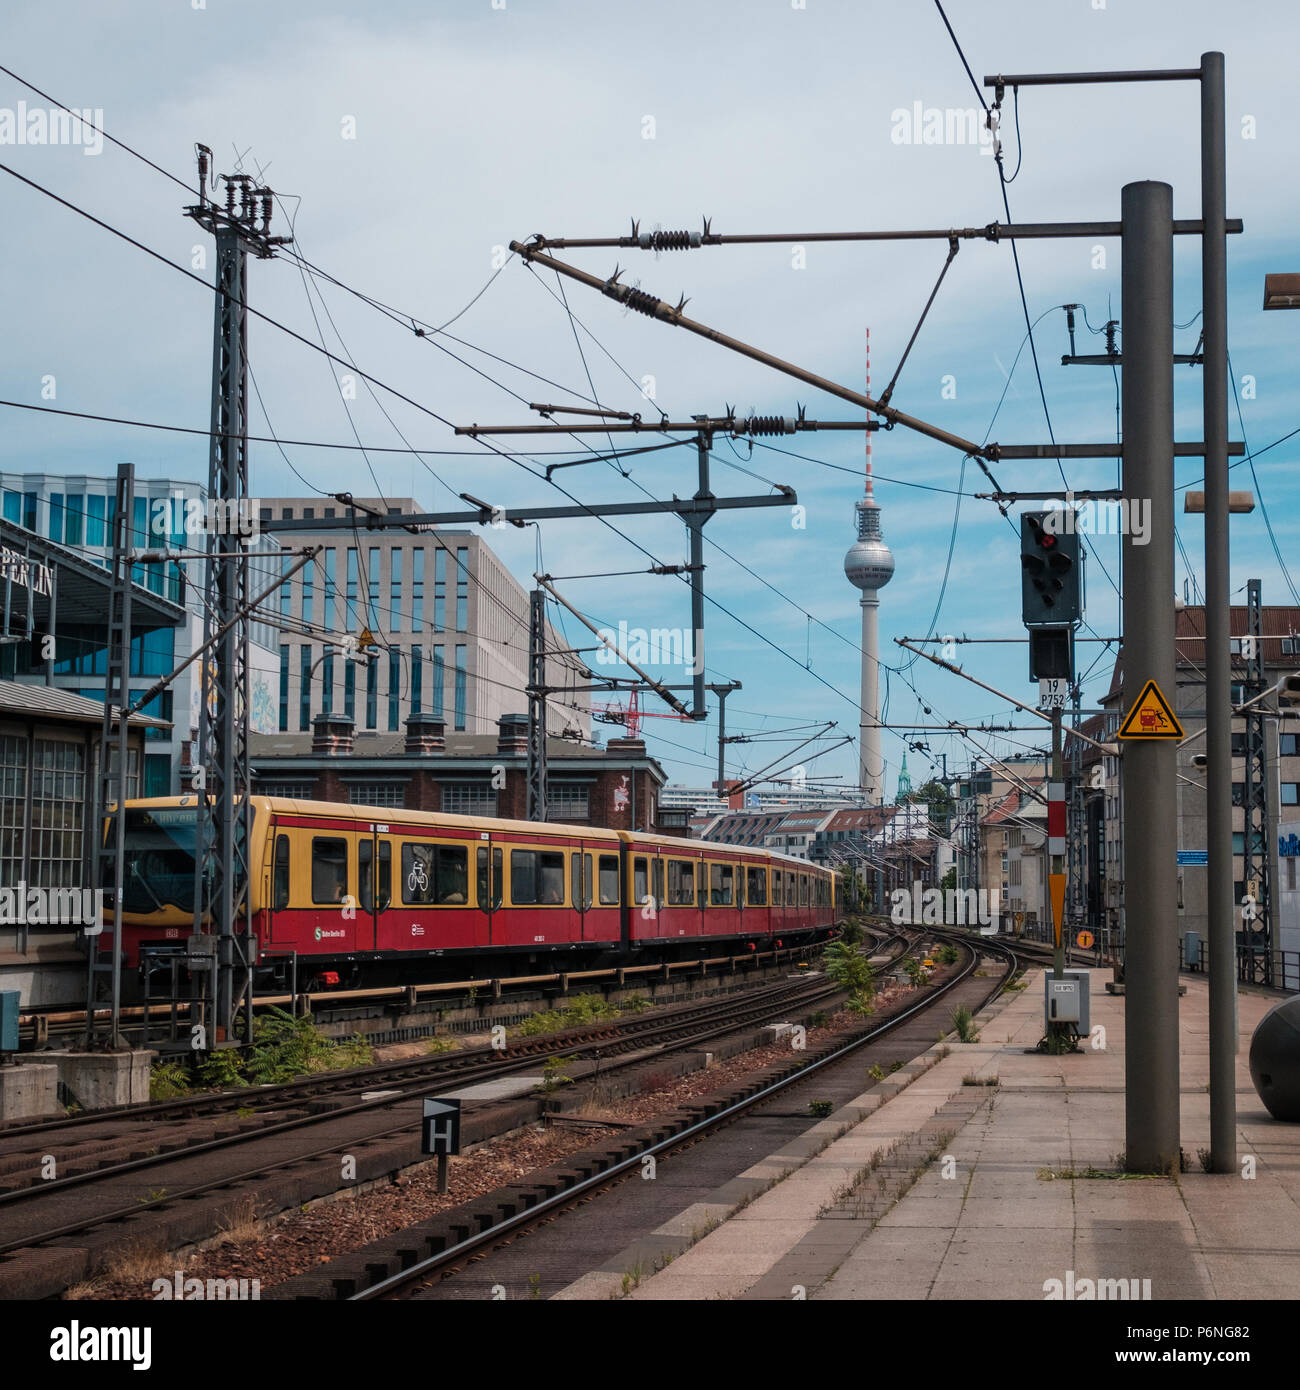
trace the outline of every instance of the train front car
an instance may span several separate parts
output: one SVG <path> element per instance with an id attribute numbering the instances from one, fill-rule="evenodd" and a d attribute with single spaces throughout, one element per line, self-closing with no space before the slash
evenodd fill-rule
<path id="1" fill-rule="evenodd" d="M 195 850 L 199 806 L 195 796 L 131 800 L 126 804 L 123 867 L 121 887 L 123 964 L 131 970 L 140 967 L 142 952 L 183 952 L 194 930 L 195 888 Z M 265 906 L 259 899 L 260 867 L 271 803 L 265 798 L 250 799 L 253 933 L 258 936 Z M 115 877 L 111 863 L 101 886 L 105 889 L 103 929 L 95 944 L 102 957 L 111 955 Z M 243 907 L 245 885 L 241 882 L 235 888 L 236 904 Z M 236 828 L 237 840 L 244 840 L 244 821 L 241 815 Z M 107 842 L 113 822 L 106 819 L 104 830 Z"/>

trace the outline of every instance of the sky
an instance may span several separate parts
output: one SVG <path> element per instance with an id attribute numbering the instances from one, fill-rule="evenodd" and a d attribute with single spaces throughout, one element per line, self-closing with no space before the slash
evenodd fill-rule
<path id="1" fill-rule="evenodd" d="M 841 0 L 668 0 L 650 9 L 602 0 L 446 0 L 354 6 L 214 0 L 31 6 L 10 18 L 2 65 L 64 105 L 101 113 L 104 130 L 191 185 L 196 140 L 215 151 L 217 171 L 258 174 L 278 193 L 274 229 L 338 285 L 308 274 L 290 254 L 250 263 L 251 306 L 384 384 L 346 396 L 343 368 L 260 318 L 250 324 L 251 434 L 372 446 L 366 453 L 251 443 L 250 490 L 256 496 L 335 492 L 415 498 L 431 510 L 461 509 L 461 491 L 506 507 L 569 504 L 542 469 L 585 452 L 570 436 L 500 441 L 511 457 L 453 434 L 450 424 L 525 424 L 535 401 L 684 417 L 707 412 L 862 419 L 852 405 L 508 255 L 508 242 L 534 236 L 606 237 L 655 228 L 792 234 L 789 242 L 668 252 L 590 249 L 557 254 L 603 280 L 614 272 L 713 328 L 859 391 L 869 327 L 873 392 L 890 380 L 944 264 L 945 242 L 798 243 L 800 232 L 982 226 L 1005 219 L 996 161 L 977 144 L 912 139 L 912 113 L 975 111 L 978 97 L 934 4 Z M 1299 427 L 1300 315 L 1261 312 L 1264 273 L 1297 269 L 1293 6 L 1140 0 L 952 0 L 944 6 L 973 73 L 1195 67 L 1207 49 L 1226 53 L 1228 210 L 1245 228 L 1229 241 L 1230 436 L 1258 452 Z M 727 733 L 749 735 L 835 721 L 826 738 L 782 759 L 805 732 L 728 746 L 729 776 L 795 760 L 810 782 L 857 780 L 859 597 L 842 575 L 862 486 L 863 434 L 844 432 L 714 444 L 713 489 L 721 497 L 795 489 L 799 506 L 720 512 L 706 526 L 706 667 L 710 681 L 742 681 L 727 705 Z M 7 253 L 0 261 L 0 393 L 5 401 L 207 429 L 212 345 L 212 292 L 6 173 L 0 183 Z M 873 435 L 876 493 L 897 569 L 880 602 L 882 685 L 890 724 L 1032 724 L 1004 701 L 901 650 L 896 637 L 1021 638 L 1017 526 L 985 499 L 989 480 L 958 451 L 898 427 Z M 1007 194 L 1015 221 L 1118 220 L 1123 184 L 1149 178 L 1172 184 L 1175 217 L 1199 216 L 1198 91 L 1194 82 L 1025 89 L 1002 108 Z M 1049 438 L 1009 244 L 963 242 L 896 384 L 892 405 L 971 440 L 1042 444 Z M 1020 265 L 1051 427 L 1058 441 L 1114 441 L 1117 384 L 1110 369 L 1059 364 L 1069 346 L 1062 304 L 1082 304 L 1091 328 L 1121 319 L 1119 240 L 1021 241 Z M 210 282 L 207 236 L 183 213 L 193 195 L 118 148 L 5 143 L 5 113 L 51 103 L 0 72 L 0 163 Z M 643 571 L 687 559 L 686 527 L 673 516 L 544 521 L 541 563 L 573 606 L 610 629 L 690 629 L 684 582 Z M 145 476 L 205 480 L 205 439 L 1 407 L 0 470 L 108 474 L 126 458 Z M 1267 605 L 1294 601 L 1264 520 L 1296 579 L 1299 434 L 1232 470 L 1233 488 L 1255 488 L 1266 509 L 1232 519 L 1234 602 L 1257 576 Z M 562 470 L 554 481 L 584 504 L 691 495 L 696 452 L 689 446 Z M 883 741 L 889 795 L 905 751 L 914 783 L 983 755 L 1044 746 L 1043 732 L 977 736 L 889 730 Z M 702 786 L 715 772 L 717 723 L 645 722 L 646 741 L 673 781 Z M 1093 537 L 1082 639 L 1117 636 L 1119 537 Z M 1090 462 L 1002 463 L 993 472 L 1004 490 L 1115 486 L 1116 460 Z M 1032 703 L 1025 644 L 1004 641 L 956 649 L 970 674 Z M 1175 351 L 1192 352 L 1199 332 L 1199 242 L 1183 236 L 1175 241 Z M 1178 506 L 1177 597 L 1193 600 L 1204 578 L 1202 523 Z M 539 533 L 507 527 L 484 532 L 521 584 L 531 584 Z M 1176 437 L 1201 437 L 1199 368 L 1176 369 Z M 1080 641 L 1085 708 L 1107 689 L 1115 647 Z M 1199 460 L 1177 461 L 1178 487 L 1196 486 Z M 1078 352 L 1103 350 L 1078 314 Z M 658 679 L 685 681 L 681 667 L 654 665 Z M 567 615 L 561 628 L 579 646 L 585 633 Z M 447 329 L 420 339 L 410 320 Z M 616 448 L 664 441 L 613 436 Z"/>

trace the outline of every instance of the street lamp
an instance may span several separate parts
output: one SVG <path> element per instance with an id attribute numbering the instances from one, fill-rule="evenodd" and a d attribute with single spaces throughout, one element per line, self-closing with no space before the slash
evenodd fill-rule
<path id="1" fill-rule="evenodd" d="M 1276 273 L 1266 274 L 1263 305 L 1264 310 L 1300 308 L 1300 273 Z"/>

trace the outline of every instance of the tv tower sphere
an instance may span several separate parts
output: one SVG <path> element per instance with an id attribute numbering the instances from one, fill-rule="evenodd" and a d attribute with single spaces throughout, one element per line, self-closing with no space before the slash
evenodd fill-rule
<path id="1" fill-rule="evenodd" d="M 881 536 L 880 509 L 873 496 L 869 494 L 855 503 L 858 539 L 847 551 L 844 562 L 846 576 L 852 585 L 864 591 L 877 591 L 893 577 L 895 563 L 892 552 Z"/>

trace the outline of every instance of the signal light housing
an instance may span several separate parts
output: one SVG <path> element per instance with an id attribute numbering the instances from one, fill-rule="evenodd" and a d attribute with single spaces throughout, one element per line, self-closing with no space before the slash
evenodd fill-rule
<path id="1" fill-rule="evenodd" d="M 1027 512 L 1021 515 L 1022 619 L 1026 626 L 1074 626 L 1082 619 L 1082 563 L 1080 537 L 1074 526 L 1074 514 L 1066 508 L 1051 511 Z"/>

